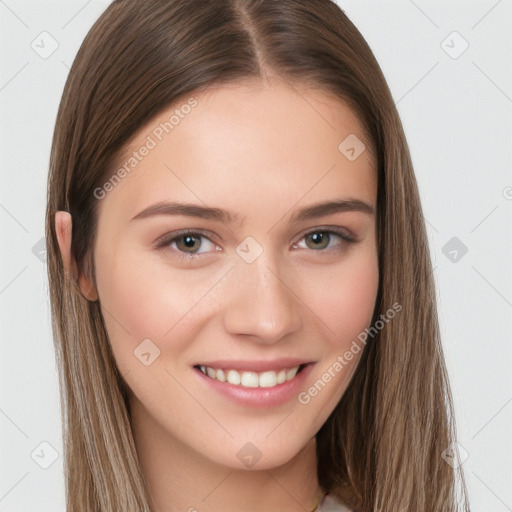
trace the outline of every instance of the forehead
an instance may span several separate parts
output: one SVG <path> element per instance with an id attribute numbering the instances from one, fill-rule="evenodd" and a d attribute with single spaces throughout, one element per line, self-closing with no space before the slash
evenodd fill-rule
<path id="1" fill-rule="evenodd" d="M 191 201 L 235 203 L 244 195 L 247 203 L 267 197 L 268 204 L 296 202 L 306 194 L 324 196 L 337 190 L 344 195 L 375 197 L 376 175 L 374 161 L 359 119 L 345 103 L 331 95 L 318 90 L 291 87 L 287 83 L 277 82 L 269 86 L 258 84 L 226 85 L 185 96 L 160 113 L 139 131 L 117 160 L 114 171 L 124 168 L 123 178 L 109 195 L 108 200 L 123 200 L 130 210 L 139 209 L 150 201 L 167 200 L 177 195 L 180 199 Z M 355 148 L 355 159 L 345 151 Z"/>

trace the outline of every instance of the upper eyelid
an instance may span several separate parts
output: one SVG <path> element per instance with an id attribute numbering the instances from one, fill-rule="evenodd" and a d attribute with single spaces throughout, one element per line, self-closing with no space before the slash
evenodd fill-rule
<path id="1" fill-rule="evenodd" d="M 190 234 L 199 235 L 207 239 L 213 243 L 217 243 L 209 236 L 208 232 L 204 231 L 200 229 L 184 229 L 166 233 L 157 238 L 153 243 L 154 246 L 165 245 L 169 244 L 179 237 L 186 234 Z"/>

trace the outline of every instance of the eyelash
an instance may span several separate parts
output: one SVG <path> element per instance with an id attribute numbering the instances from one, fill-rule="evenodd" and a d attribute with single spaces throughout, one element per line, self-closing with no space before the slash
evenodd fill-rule
<path id="1" fill-rule="evenodd" d="M 155 241 L 155 245 L 157 250 L 165 248 L 185 235 L 198 235 L 214 243 L 207 235 L 205 231 L 199 230 L 184 229 L 184 230 L 179 231 L 164 235 Z M 298 243 L 308 236 L 319 233 L 333 235 L 341 239 L 342 243 L 349 244 L 357 243 L 357 240 L 353 237 L 348 235 L 341 230 L 332 228 L 327 229 L 321 228 L 318 228 L 304 233 L 297 243 Z M 175 249 L 180 259 L 191 260 L 200 257 L 202 253 L 197 254 L 191 253 L 188 254 Z M 342 250 L 339 246 L 337 249 L 321 249 L 317 250 L 309 249 L 314 252 L 329 252 L 335 250 Z"/>

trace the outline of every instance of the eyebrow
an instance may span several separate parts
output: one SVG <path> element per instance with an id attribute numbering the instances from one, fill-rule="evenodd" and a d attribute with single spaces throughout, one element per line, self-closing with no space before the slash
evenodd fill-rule
<path id="1" fill-rule="evenodd" d="M 131 220 L 142 219 L 160 215 L 178 215 L 220 221 L 226 223 L 232 223 L 240 220 L 240 216 L 231 211 L 220 208 L 210 207 L 193 204 L 170 202 L 158 202 L 146 208 L 134 216 Z M 374 215 L 375 213 L 373 206 L 361 200 L 355 199 L 340 199 L 332 201 L 318 203 L 298 211 L 291 219 L 292 222 L 298 222 L 343 212 L 360 212 L 370 215 Z"/>

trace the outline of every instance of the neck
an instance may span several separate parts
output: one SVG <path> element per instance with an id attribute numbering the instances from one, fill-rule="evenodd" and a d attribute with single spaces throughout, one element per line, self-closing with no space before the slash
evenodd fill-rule
<path id="1" fill-rule="evenodd" d="M 317 478 L 316 441 L 314 437 L 294 458 L 281 466 L 266 470 L 242 470 L 225 466 L 206 458 L 168 433 L 148 415 L 138 401 L 134 400 L 131 405 L 132 429 L 142 471 L 146 480 L 151 498 L 151 504 L 153 512 L 224 512 L 229 509 L 241 512 L 312 512 L 319 499 L 319 487 Z"/>

